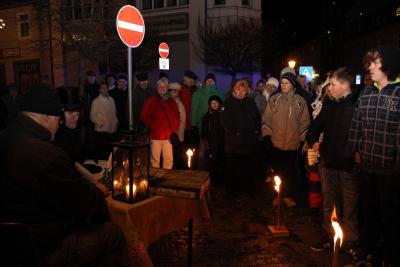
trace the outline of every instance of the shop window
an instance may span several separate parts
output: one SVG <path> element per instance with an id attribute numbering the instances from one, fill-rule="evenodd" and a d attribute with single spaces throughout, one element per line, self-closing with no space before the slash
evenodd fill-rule
<path id="1" fill-rule="evenodd" d="M 154 8 L 157 8 L 155 9 L 160 8 L 164 8 L 164 0 L 154 0 Z"/>
<path id="2" fill-rule="evenodd" d="M 167 0 L 167 7 L 173 7 L 177 5 L 177 0 Z"/>
<path id="3" fill-rule="evenodd" d="M 147 10 L 152 9 L 152 0 L 143 0 L 142 4 L 143 6 L 142 5 L 143 10 Z"/>

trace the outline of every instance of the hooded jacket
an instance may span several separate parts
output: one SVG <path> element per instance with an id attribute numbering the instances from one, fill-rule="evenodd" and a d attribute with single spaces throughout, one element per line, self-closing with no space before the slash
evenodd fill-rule
<path id="1" fill-rule="evenodd" d="M 277 148 L 283 150 L 295 150 L 299 149 L 301 143 L 304 139 L 310 123 L 310 118 L 306 101 L 292 90 L 287 93 L 279 92 L 270 97 L 265 111 L 262 117 L 262 130 L 263 136 L 271 135 L 272 144 Z"/>
<path id="2" fill-rule="evenodd" d="M 205 114 L 207 113 L 208 109 L 208 101 L 210 97 L 215 95 L 220 97 L 222 101 L 224 100 L 224 96 L 214 85 L 210 86 L 205 85 L 203 88 L 195 92 L 192 99 L 192 102 L 190 114 L 190 118 L 191 126 L 196 126 L 199 130 L 202 129 L 202 120 Z"/>

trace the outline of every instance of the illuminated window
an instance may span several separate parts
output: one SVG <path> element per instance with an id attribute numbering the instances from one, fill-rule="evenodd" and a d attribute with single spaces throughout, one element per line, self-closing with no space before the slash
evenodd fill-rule
<path id="1" fill-rule="evenodd" d="M 400 16 L 400 8 L 399 6 L 396 10 L 396 16 Z"/>
<path id="2" fill-rule="evenodd" d="M 23 13 L 25 14 L 17 14 L 18 27 L 19 31 L 19 38 L 29 38 L 30 36 L 30 31 L 29 18 L 29 14 Z"/>

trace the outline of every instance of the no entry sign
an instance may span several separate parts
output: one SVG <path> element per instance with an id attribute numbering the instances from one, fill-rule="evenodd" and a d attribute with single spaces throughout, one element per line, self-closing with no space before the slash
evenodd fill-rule
<path id="1" fill-rule="evenodd" d="M 129 5 L 125 5 L 119 10 L 116 21 L 117 30 L 120 38 L 123 42 L 126 45 L 133 48 L 138 47 L 142 43 L 145 33 L 145 27 L 143 18 L 140 12 L 134 7 Z"/>
<path id="2" fill-rule="evenodd" d="M 167 58 L 169 54 L 169 47 L 167 43 L 163 42 L 161 44 L 160 42 L 159 49 L 159 54 L 161 58 Z"/>

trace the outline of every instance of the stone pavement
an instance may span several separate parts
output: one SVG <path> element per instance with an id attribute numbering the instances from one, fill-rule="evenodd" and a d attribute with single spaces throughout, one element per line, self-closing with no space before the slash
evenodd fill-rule
<path id="1" fill-rule="evenodd" d="M 275 212 L 271 202 L 275 195 L 272 188 L 272 184 L 262 184 L 251 194 L 244 194 L 239 197 L 239 201 L 227 199 L 221 186 L 212 186 L 211 190 L 212 202 L 209 206 L 211 215 L 211 220 L 195 220 L 193 234 L 193 266 L 221 267 L 240 266 L 267 266 L 273 267 L 296 266 L 331 266 L 331 252 L 314 252 L 308 247 L 321 236 L 320 213 L 307 207 L 306 198 L 294 208 L 282 208 L 282 222 L 290 231 L 290 237 L 273 238 L 267 231 L 267 226 L 275 223 Z M 166 267 L 172 267 L 187 266 L 187 227 L 163 237 L 149 247 L 149 252 L 155 266 Z M 351 262 L 346 255 L 342 255 L 342 262 L 340 266 L 353 266 L 344 264 Z"/>

